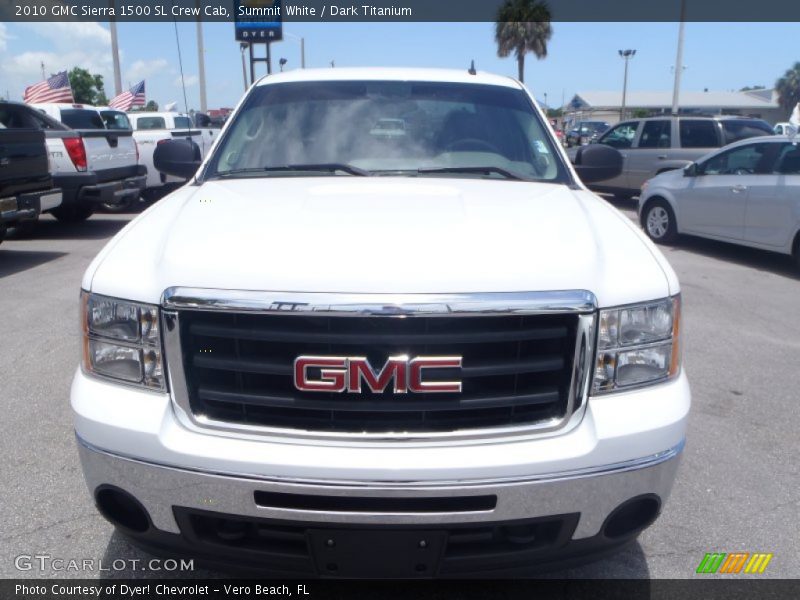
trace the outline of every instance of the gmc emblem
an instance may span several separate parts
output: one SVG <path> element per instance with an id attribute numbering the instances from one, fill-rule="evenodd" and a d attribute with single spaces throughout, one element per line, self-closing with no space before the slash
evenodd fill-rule
<path id="1" fill-rule="evenodd" d="M 338 392 L 361 393 L 364 386 L 374 393 L 383 393 L 393 381 L 393 392 L 397 394 L 412 393 L 461 393 L 462 385 L 461 380 L 445 381 L 425 381 L 425 369 L 460 369 L 462 365 L 462 356 L 432 357 L 418 357 L 398 356 L 390 357 L 379 371 L 374 370 L 366 357 L 298 356 L 294 362 L 294 385 L 299 391 L 314 392 Z"/>

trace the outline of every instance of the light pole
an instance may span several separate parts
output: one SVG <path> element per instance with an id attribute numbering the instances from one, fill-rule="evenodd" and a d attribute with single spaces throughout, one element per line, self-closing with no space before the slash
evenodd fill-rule
<path id="1" fill-rule="evenodd" d="M 284 37 L 292 38 L 300 42 L 300 54 L 301 62 L 300 60 L 301 69 L 306 69 L 305 58 L 305 41 L 304 37 L 289 33 L 290 32 L 283 32 Z"/>
<path id="2" fill-rule="evenodd" d="M 683 64 L 684 27 L 685 23 L 685 0 L 681 0 L 680 19 L 675 70 L 675 75 L 673 91 L 672 108 L 672 115 L 677 115 L 679 111 L 679 99 L 681 79 Z"/>
<path id="3" fill-rule="evenodd" d="M 245 53 L 249 46 L 249 44 L 245 42 L 240 42 L 240 47 L 242 63 L 242 67 L 244 87 L 244 91 L 247 92 L 248 87 L 247 70 L 246 68 Z"/>
<path id="4" fill-rule="evenodd" d="M 627 86 L 628 68 L 628 62 L 636 53 L 635 49 L 618 50 L 618 52 L 620 57 L 624 59 L 625 63 L 624 70 L 624 77 L 622 99 L 620 114 L 620 120 L 625 120 Z"/>

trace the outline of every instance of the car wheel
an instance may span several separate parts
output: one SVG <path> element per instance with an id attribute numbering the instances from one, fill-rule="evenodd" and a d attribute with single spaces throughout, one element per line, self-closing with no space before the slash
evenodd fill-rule
<path id="1" fill-rule="evenodd" d="M 1 225 L 0 226 L 0 244 L 1 244 L 5 237 L 6 232 L 7 230 L 5 226 Z"/>
<path id="2" fill-rule="evenodd" d="M 61 205 L 51 211 L 54 217 L 61 222 L 70 223 L 76 223 L 84 221 L 90 217 L 94 212 L 94 206 L 86 205 Z"/>
<path id="3" fill-rule="evenodd" d="M 125 196 L 115 200 L 101 203 L 101 207 L 105 212 L 116 213 L 124 212 L 131 207 L 135 200 L 138 200 L 138 196 L 130 196 Z"/>
<path id="4" fill-rule="evenodd" d="M 34 219 L 17 222 L 14 226 L 14 234 L 16 238 L 25 238 L 29 237 L 33 234 L 36 229 L 38 221 L 37 219 Z"/>
<path id="5" fill-rule="evenodd" d="M 650 239 L 657 243 L 672 243 L 677 237 L 677 229 L 675 215 L 668 203 L 665 200 L 659 199 L 650 202 L 646 205 L 643 217 L 643 224 L 645 231 Z"/>
<path id="6" fill-rule="evenodd" d="M 800 271 L 800 233 L 798 233 L 796 237 L 794 245 L 793 256 L 795 267 L 799 273 Z"/>

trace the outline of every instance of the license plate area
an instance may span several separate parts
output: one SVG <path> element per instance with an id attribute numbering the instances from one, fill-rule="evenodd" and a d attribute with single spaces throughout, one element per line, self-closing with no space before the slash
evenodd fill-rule
<path id="1" fill-rule="evenodd" d="M 437 573 L 446 540 L 446 533 L 442 531 L 418 530 L 367 530 L 351 529 L 331 530 L 309 529 L 307 533 L 309 546 L 318 572 L 321 576 L 340 577 L 371 577 L 385 578 L 430 577 Z"/>

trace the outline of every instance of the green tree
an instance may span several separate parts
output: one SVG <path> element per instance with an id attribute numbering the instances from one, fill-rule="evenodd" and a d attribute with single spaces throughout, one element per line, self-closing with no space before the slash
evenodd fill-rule
<path id="1" fill-rule="evenodd" d="M 756 86 L 748 86 L 743 87 L 738 90 L 744 92 L 751 91 L 761 90 L 765 89 L 765 86 L 758 85 Z"/>
<path id="2" fill-rule="evenodd" d="M 92 75 L 88 70 L 76 67 L 70 71 L 68 75 L 75 102 L 96 105 L 104 105 L 108 104 L 108 99 L 105 94 L 102 75 Z"/>
<path id="3" fill-rule="evenodd" d="M 800 62 L 796 62 L 793 67 L 787 70 L 775 83 L 775 89 L 778 95 L 778 101 L 780 106 L 790 115 L 800 100 Z"/>
<path id="4" fill-rule="evenodd" d="M 540 60 L 547 56 L 547 44 L 552 35 L 551 14 L 547 4 L 539 0 L 507 0 L 498 11 L 495 29 L 495 37 L 498 47 L 498 57 L 507 57 L 513 52 L 516 58 L 518 66 L 518 77 L 520 81 L 524 81 L 524 71 L 525 57 L 527 53 L 532 53 Z"/>
<path id="5" fill-rule="evenodd" d="M 144 107 L 137 107 L 132 109 L 133 112 L 157 112 L 159 108 L 158 103 L 153 100 L 149 100 Z"/>

